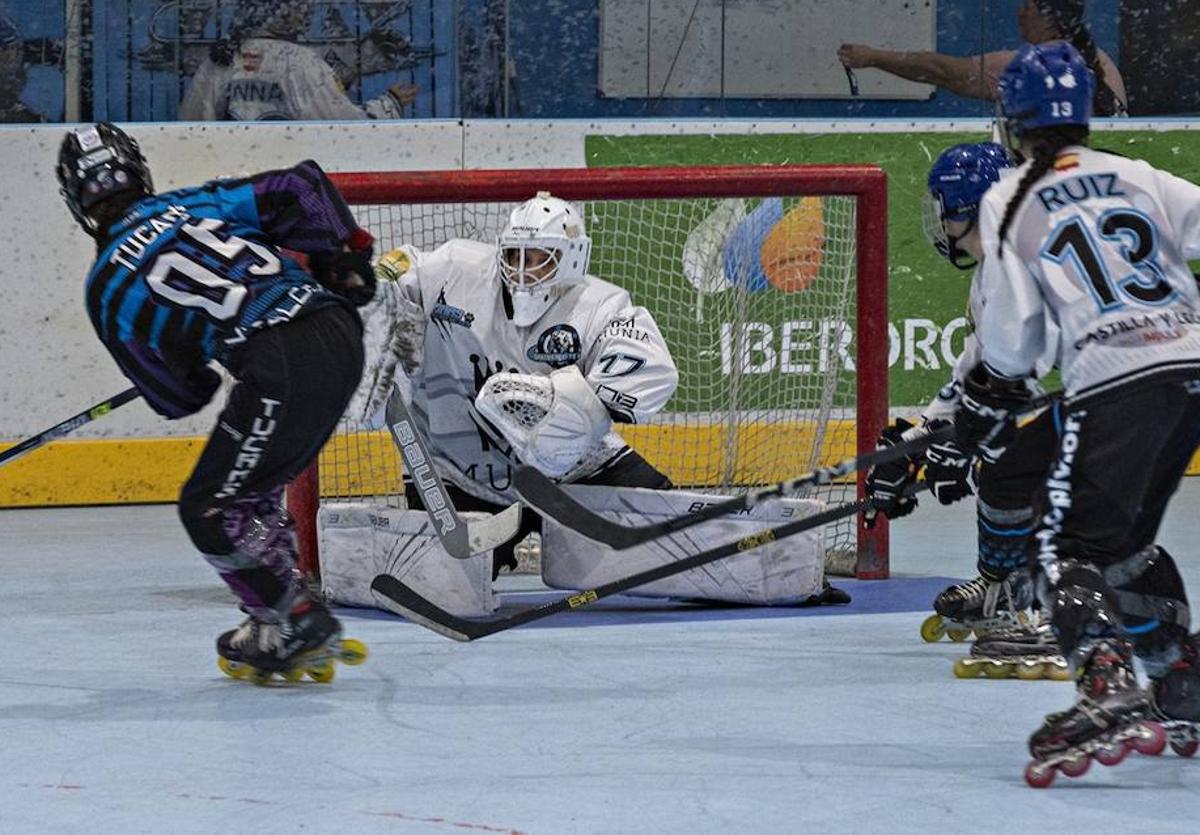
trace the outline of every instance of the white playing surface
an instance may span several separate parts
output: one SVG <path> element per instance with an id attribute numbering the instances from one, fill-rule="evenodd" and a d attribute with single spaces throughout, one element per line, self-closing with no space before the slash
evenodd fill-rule
<path id="1" fill-rule="evenodd" d="M 923 645 L 917 631 L 940 576 L 966 576 L 973 568 L 974 524 L 970 502 L 950 508 L 925 507 L 893 528 L 895 582 L 857 586 L 856 611 L 687 610 L 625 599 L 463 646 L 386 616 L 345 618 L 349 634 L 367 641 L 374 655 L 363 668 L 340 668 L 336 683 L 268 690 L 227 679 L 215 669 L 213 639 L 241 619 L 217 579 L 190 547 L 170 506 L 0 512 L 4 544 L 0 607 L 4 665 L 0 677 L 0 829 L 6 832 L 213 832 L 217 831 L 408 832 L 778 832 L 1036 830 L 1192 832 L 1200 789 L 1200 761 L 1138 757 L 1039 792 L 1024 787 L 1025 739 L 1045 713 L 1071 703 L 1070 684 L 953 679 L 950 664 L 966 645 Z M 1192 544 L 1200 538 L 1200 481 L 1188 480 L 1170 513 L 1163 541 L 1178 556 L 1194 595 L 1200 588 L 1200 561 Z M 547 599 L 530 577 L 504 581 L 529 601 Z"/>

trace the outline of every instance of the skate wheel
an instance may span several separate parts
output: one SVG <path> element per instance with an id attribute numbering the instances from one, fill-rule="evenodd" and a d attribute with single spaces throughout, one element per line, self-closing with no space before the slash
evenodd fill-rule
<path id="1" fill-rule="evenodd" d="M 946 636 L 952 641 L 957 642 L 963 642 L 972 636 L 972 630 L 968 628 L 947 628 L 945 631 Z"/>
<path id="2" fill-rule="evenodd" d="M 223 657 L 218 656 L 217 661 L 218 668 L 226 675 L 235 679 L 241 678 L 242 675 L 240 665 Z"/>
<path id="3" fill-rule="evenodd" d="M 1033 681 L 1042 679 L 1048 677 L 1047 672 L 1039 662 L 1033 664 L 1022 662 L 1015 667 L 1015 674 L 1018 679 L 1026 681 Z"/>
<path id="4" fill-rule="evenodd" d="M 294 668 L 281 673 L 281 675 L 284 680 L 290 683 L 295 683 L 301 681 L 304 675 L 304 670 L 301 668 Z"/>
<path id="5" fill-rule="evenodd" d="M 1166 734 L 1161 725 L 1151 722 L 1143 722 L 1137 728 L 1137 734 L 1128 741 L 1131 747 L 1139 753 L 1148 756 L 1156 756 L 1162 753 L 1166 746 Z"/>
<path id="6" fill-rule="evenodd" d="M 341 640 L 339 655 L 339 660 L 350 666 L 355 666 L 363 664 L 367 660 L 368 652 L 366 645 L 362 641 L 351 638 Z"/>
<path id="7" fill-rule="evenodd" d="M 332 682 L 335 676 L 335 666 L 330 662 L 326 662 L 313 666 L 307 669 L 307 673 L 311 680 L 320 683 L 327 683 Z"/>
<path id="8" fill-rule="evenodd" d="M 1113 746 L 1102 746 L 1094 752 L 1094 758 L 1104 766 L 1111 767 L 1119 764 L 1127 755 L 1130 749 L 1124 743 L 1118 743 Z"/>
<path id="9" fill-rule="evenodd" d="M 1185 742 L 1171 742 L 1170 746 L 1173 752 L 1177 755 L 1184 758 L 1192 758 L 1200 747 L 1200 743 L 1193 741 Z"/>
<path id="10" fill-rule="evenodd" d="M 1010 677 L 1011 668 L 1009 664 L 1003 663 L 990 663 L 984 666 L 983 671 L 987 678 L 995 680 L 1006 679 Z"/>
<path id="11" fill-rule="evenodd" d="M 1038 761 L 1033 761 L 1028 764 L 1024 772 L 1025 780 L 1030 787 L 1039 789 L 1048 787 L 1053 783 L 1055 775 L 1055 770 L 1053 766 L 1042 763 Z"/>
<path id="12" fill-rule="evenodd" d="M 938 642 L 945 635 L 945 631 L 942 616 L 935 614 L 926 618 L 923 622 L 920 628 L 920 635 L 925 642 L 934 643 Z"/>
<path id="13" fill-rule="evenodd" d="M 1087 754 L 1080 754 L 1075 757 L 1059 764 L 1058 769 L 1066 776 L 1072 778 L 1077 778 L 1083 776 L 1090 768 L 1092 760 Z"/>
<path id="14" fill-rule="evenodd" d="M 981 672 L 979 665 L 970 663 L 968 659 L 960 658 L 954 662 L 953 672 L 956 677 L 963 679 L 973 679 L 979 676 Z"/>
<path id="15" fill-rule="evenodd" d="M 265 686 L 271 683 L 273 676 L 272 671 L 254 668 L 250 668 L 248 677 L 251 682 L 258 686 Z"/>
<path id="16" fill-rule="evenodd" d="M 1065 682 L 1073 681 L 1073 676 L 1068 666 L 1064 663 L 1050 663 L 1046 664 L 1046 678 L 1054 681 Z"/>

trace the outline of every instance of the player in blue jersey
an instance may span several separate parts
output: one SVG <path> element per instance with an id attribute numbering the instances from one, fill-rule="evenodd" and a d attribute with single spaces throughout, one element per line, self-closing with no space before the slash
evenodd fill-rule
<path id="1" fill-rule="evenodd" d="M 309 594 L 297 571 L 291 523 L 281 503 L 285 484 L 310 463 L 332 432 L 360 378 L 363 364 L 362 325 L 355 307 L 369 301 L 374 291 L 371 235 L 357 225 L 346 203 L 316 163 L 307 160 L 292 168 L 155 195 L 149 170 L 137 143 L 117 127 L 104 123 L 72 130 L 62 142 L 57 169 L 63 197 L 76 220 L 97 242 L 97 257 L 85 283 L 87 312 L 102 342 L 151 407 L 170 420 L 197 412 L 215 396 L 221 380 L 210 364 L 221 364 L 236 380 L 214 430 L 179 498 L 179 513 L 190 538 L 241 601 L 247 620 L 218 638 L 219 665 L 226 673 L 263 682 L 277 674 L 294 681 L 306 672 L 317 681 L 332 678 L 334 658 L 356 664 L 366 656 L 360 642 L 341 639 L 341 626 L 322 602 Z M 308 272 L 285 249 L 307 254 Z"/>

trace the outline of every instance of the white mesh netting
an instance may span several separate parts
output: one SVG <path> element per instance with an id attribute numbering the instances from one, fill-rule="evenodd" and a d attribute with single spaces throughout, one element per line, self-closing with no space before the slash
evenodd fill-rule
<path id="1" fill-rule="evenodd" d="M 855 454 L 853 331 L 855 316 L 855 199 L 827 196 L 759 199 L 603 200 L 580 204 L 594 246 L 590 273 L 624 287 L 653 314 L 670 346 L 681 376 L 678 390 L 662 412 L 646 425 L 618 427 L 629 443 L 682 488 L 728 493 L 790 477 Z M 428 250 L 456 236 L 493 242 L 514 204 L 480 203 L 355 206 L 357 217 L 377 238 L 379 254 L 404 243 Z M 346 421 L 320 458 L 321 494 L 327 499 L 363 499 L 394 507 L 403 505 L 400 462 L 385 433 L 367 432 Z M 845 554 L 856 551 L 853 518 L 837 523 L 826 538 L 832 550 Z M 818 488 L 812 496 L 834 503 L 854 500 L 853 482 Z"/>

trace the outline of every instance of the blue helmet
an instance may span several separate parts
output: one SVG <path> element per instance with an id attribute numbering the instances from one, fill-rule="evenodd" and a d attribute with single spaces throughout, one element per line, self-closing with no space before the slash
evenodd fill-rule
<path id="1" fill-rule="evenodd" d="M 1011 135 L 1019 137 L 1033 129 L 1063 126 L 1087 126 L 1091 118 L 1096 83 L 1093 73 L 1079 52 L 1067 41 L 1054 41 L 1041 44 L 1022 46 L 1000 77 L 1000 102 L 1006 128 Z"/>
<path id="2" fill-rule="evenodd" d="M 958 144 L 944 151 L 933 164 L 927 179 L 928 192 L 923 219 L 926 236 L 937 251 L 959 268 L 966 269 L 975 265 L 958 245 L 959 240 L 971 231 L 978 217 L 980 203 L 985 193 L 1000 177 L 1003 170 L 1012 167 L 1012 162 L 1003 147 L 993 142 Z M 967 222 L 966 230 L 957 235 L 950 234 L 946 229 L 946 221 Z"/>

